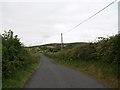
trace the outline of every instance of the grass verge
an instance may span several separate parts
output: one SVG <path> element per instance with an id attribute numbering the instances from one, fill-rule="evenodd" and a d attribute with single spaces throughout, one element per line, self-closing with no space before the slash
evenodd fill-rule
<path id="1" fill-rule="evenodd" d="M 26 65 L 26 69 L 25 67 L 20 69 L 17 71 L 15 71 L 14 76 L 15 77 L 11 77 L 6 79 L 6 78 L 2 80 L 2 88 L 5 88 L 3 89 L 8 88 L 22 88 L 23 87 L 25 83 L 28 79 L 33 73 L 34 72 L 39 68 L 41 64 L 40 59 L 41 58 L 33 58 L 35 59 L 39 59 L 34 61 L 36 62 L 32 63 L 28 64 L 30 65 Z"/>
<path id="2" fill-rule="evenodd" d="M 118 68 L 117 65 L 104 63 L 99 61 L 95 62 L 96 61 L 81 61 L 83 60 L 79 61 L 81 60 L 66 61 L 62 60 L 54 59 L 53 62 L 69 67 L 73 69 L 84 73 L 96 78 L 96 79 L 102 83 L 107 87 L 116 88 L 118 88 L 118 80 L 117 75 L 118 77 L 117 68 Z"/>

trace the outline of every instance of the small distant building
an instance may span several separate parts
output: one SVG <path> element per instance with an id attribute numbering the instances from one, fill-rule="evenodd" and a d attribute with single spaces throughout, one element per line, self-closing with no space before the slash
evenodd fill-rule
<path id="1" fill-rule="evenodd" d="M 47 46 L 47 48 L 56 48 L 53 46 Z"/>

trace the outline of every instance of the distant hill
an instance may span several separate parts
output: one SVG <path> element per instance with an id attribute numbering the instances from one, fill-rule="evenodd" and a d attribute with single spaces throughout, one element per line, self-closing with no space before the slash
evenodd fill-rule
<path id="1" fill-rule="evenodd" d="M 30 48 L 37 49 L 39 51 L 52 52 L 56 52 L 61 50 L 61 43 L 48 43 L 50 44 L 39 45 L 27 47 Z M 78 45 L 88 43 L 86 42 L 75 42 L 73 43 L 63 43 L 63 48 L 65 49 L 69 49 L 74 47 Z"/>
<path id="2" fill-rule="evenodd" d="M 51 46 L 56 47 L 57 46 L 61 46 L 61 43 L 51 43 L 42 45 L 29 46 L 29 48 L 40 47 L 46 46 L 47 47 Z M 73 43 L 64 43 L 62 44 L 66 47 L 69 46 L 73 46 L 81 44 L 84 44 L 88 42 L 75 42 Z"/>

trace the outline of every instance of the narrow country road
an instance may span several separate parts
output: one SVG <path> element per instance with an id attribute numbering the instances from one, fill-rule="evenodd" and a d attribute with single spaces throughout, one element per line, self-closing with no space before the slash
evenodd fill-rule
<path id="1" fill-rule="evenodd" d="M 55 64 L 50 61 L 46 56 L 42 55 L 41 56 L 42 66 L 36 71 L 26 83 L 24 87 L 25 88 L 106 88 L 103 85 L 94 79 L 89 77 L 90 76 L 84 75 L 84 74 L 73 70 L 60 65 Z"/>

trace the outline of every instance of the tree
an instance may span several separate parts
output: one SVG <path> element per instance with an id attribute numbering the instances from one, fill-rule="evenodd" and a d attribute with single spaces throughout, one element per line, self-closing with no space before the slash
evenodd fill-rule
<path id="1" fill-rule="evenodd" d="M 6 30 L 3 35 L 2 33 L 2 63 L 3 77 L 8 76 L 10 76 L 11 72 L 12 74 L 13 72 L 21 67 L 22 67 L 22 65 L 26 62 L 22 60 L 25 60 L 25 56 L 24 55 L 26 54 L 25 50 L 22 45 L 22 43 L 21 43 L 19 38 L 18 38 L 16 34 L 14 37 L 13 31 L 9 30 L 8 33 Z"/>

